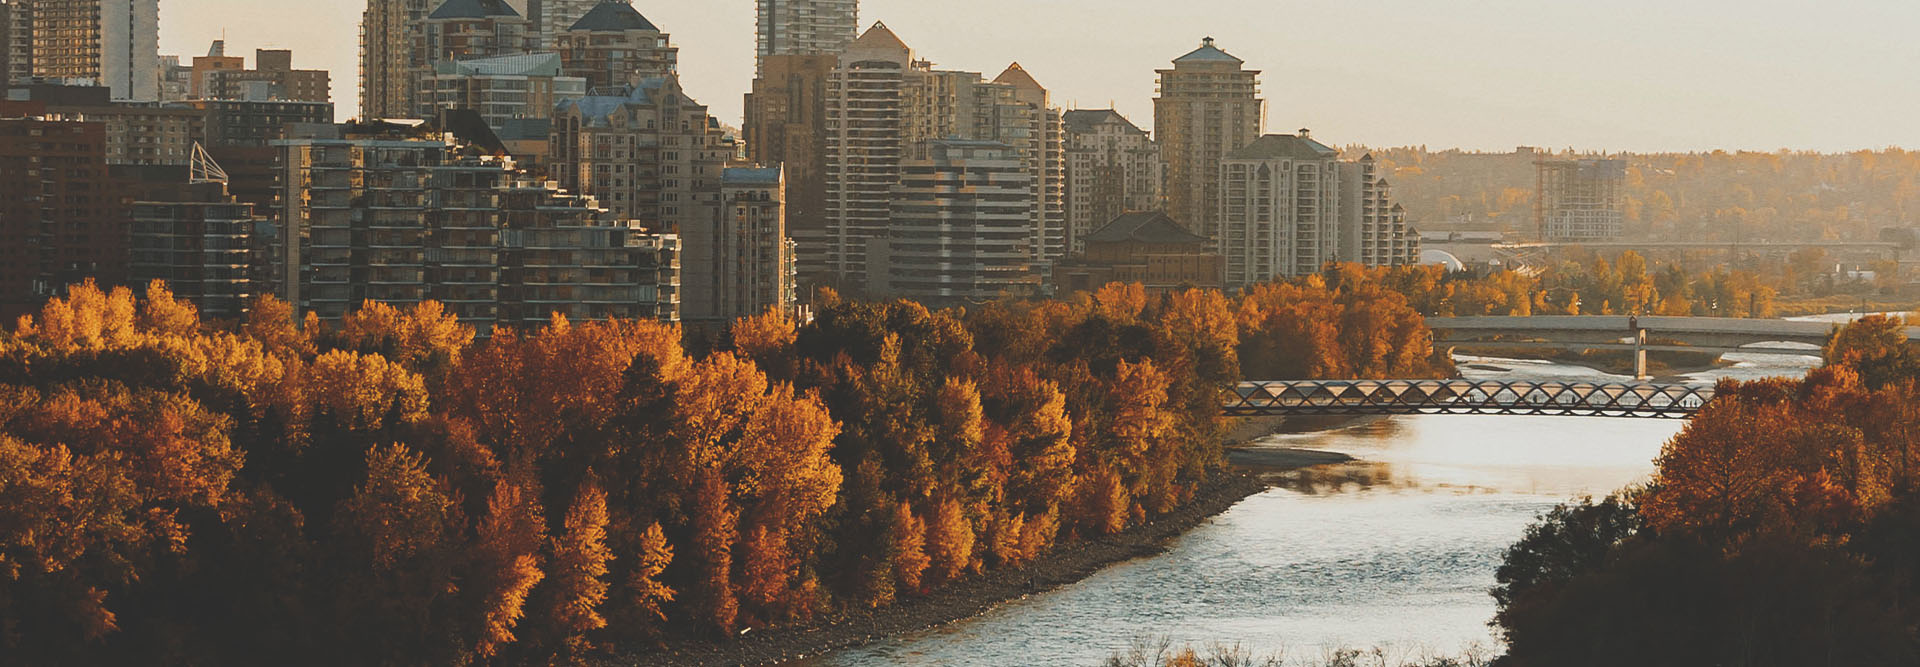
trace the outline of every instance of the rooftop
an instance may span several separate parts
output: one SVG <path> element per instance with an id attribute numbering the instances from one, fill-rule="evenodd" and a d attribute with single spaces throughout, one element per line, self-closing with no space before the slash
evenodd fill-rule
<path id="1" fill-rule="evenodd" d="M 1173 61 L 1175 63 L 1227 63 L 1240 64 L 1245 62 L 1214 46 L 1215 41 L 1211 36 L 1203 39 L 1201 47 Z"/>
<path id="2" fill-rule="evenodd" d="M 1189 232 L 1163 212 L 1129 212 L 1121 215 L 1087 237 L 1086 241 L 1092 243 L 1114 243 L 1135 242 L 1160 245 L 1168 244 L 1183 245 L 1204 245 L 1208 239 Z"/>
<path id="3" fill-rule="evenodd" d="M 429 19 L 452 19 L 506 17 L 520 17 L 519 13 L 503 0 L 447 0 L 430 14 Z"/>
<path id="4" fill-rule="evenodd" d="M 1128 119 L 1113 109 L 1101 109 L 1097 110 L 1073 110 L 1063 113 L 1063 121 L 1068 131 L 1083 134 L 1092 132 L 1094 127 L 1101 124 L 1114 123 L 1122 124 L 1136 132 L 1143 132 Z"/>
<path id="5" fill-rule="evenodd" d="M 1338 151 L 1312 139 L 1304 133 L 1297 135 L 1271 134 L 1260 137 L 1251 144 L 1228 155 L 1228 159 L 1290 159 L 1311 160 L 1337 157 Z"/>
<path id="6" fill-rule="evenodd" d="M 1035 80 L 1018 62 L 1014 62 L 1002 73 L 994 79 L 994 83 L 1007 84 L 1016 88 L 1034 90 L 1044 90 L 1044 87 Z"/>
<path id="7" fill-rule="evenodd" d="M 877 49 L 910 50 L 906 44 L 882 22 L 877 22 L 848 46 L 848 50 L 861 49 Z"/>
<path id="8" fill-rule="evenodd" d="M 558 53 L 541 53 L 512 55 L 464 60 L 455 62 L 439 62 L 434 65 L 438 73 L 471 76 L 559 76 L 561 72 L 561 60 Z"/>
<path id="9" fill-rule="evenodd" d="M 636 30 L 659 32 L 658 28 L 631 6 L 629 0 L 603 0 L 573 25 L 570 31 L 598 31 L 621 32 Z"/>

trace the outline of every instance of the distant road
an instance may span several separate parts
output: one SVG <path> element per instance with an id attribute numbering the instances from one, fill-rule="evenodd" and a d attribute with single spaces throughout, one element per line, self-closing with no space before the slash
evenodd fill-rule
<path id="1" fill-rule="evenodd" d="M 1554 316 L 1520 317 L 1483 316 L 1427 319 L 1437 341 L 1461 346 L 1498 337 L 1505 344 L 1573 349 L 1632 349 L 1633 319 L 1625 316 Z M 1794 343 L 1824 347 L 1837 324 L 1783 320 L 1688 317 L 1642 317 L 1637 319 L 1638 327 L 1663 344 L 1643 346 L 1648 350 L 1676 350 L 1714 352 L 1764 352 L 1804 354 L 1808 351 L 1748 347 L 1764 343 Z M 1920 327 L 1907 328 L 1908 340 L 1920 341 Z"/>

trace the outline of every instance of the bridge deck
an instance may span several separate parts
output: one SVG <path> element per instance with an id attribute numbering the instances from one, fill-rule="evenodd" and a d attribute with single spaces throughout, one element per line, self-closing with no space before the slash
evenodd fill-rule
<path id="1" fill-rule="evenodd" d="M 1253 382 L 1240 384 L 1223 409 L 1230 416 L 1383 415 L 1447 414 L 1536 415 L 1682 419 L 1693 416 L 1714 398 L 1712 387 L 1668 384 L 1629 384 L 1449 380 L 1309 381 Z"/>

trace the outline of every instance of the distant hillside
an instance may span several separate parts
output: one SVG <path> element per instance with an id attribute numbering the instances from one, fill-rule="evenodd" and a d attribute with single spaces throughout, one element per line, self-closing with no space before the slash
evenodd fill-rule
<path id="1" fill-rule="evenodd" d="M 1884 227 L 1912 227 L 1920 216 L 1920 153 L 1894 149 L 1843 154 L 1722 152 L 1685 154 L 1614 155 L 1628 162 L 1628 231 L 1636 237 L 1684 240 L 1865 240 L 1877 238 Z M 1422 148 L 1348 148 L 1350 156 L 1370 152 L 1386 167 L 1398 200 L 1421 229 L 1435 232 L 1462 225 L 1524 231 L 1532 228 L 1535 181 L 1534 155 L 1522 153 L 1433 152 Z"/>

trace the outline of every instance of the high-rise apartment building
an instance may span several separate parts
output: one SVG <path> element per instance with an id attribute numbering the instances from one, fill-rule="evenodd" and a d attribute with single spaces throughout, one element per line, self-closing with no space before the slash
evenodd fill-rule
<path id="1" fill-rule="evenodd" d="M 800 271 L 804 279 L 845 290 L 866 287 L 868 280 L 866 251 L 869 241 L 886 238 L 892 189 L 899 180 L 901 162 L 912 147 L 909 93 L 927 67 L 915 59 L 911 50 L 886 25 L 877 23 L 842 52 L 827 85 L 825 104 L 827 117 L 825 170 L 827 229 L 819 231 L 795 229 L 795 237 L 800 246 Z"/>
<path id="2" fill-rule="evenodd" d="M 11 318 L 37 310 L 41 302 L 71 285 L 92 277 L 105 287 L 126 283 L 128 235 L 125 202 L 110 174 L 106 159 L 106 129 L 104 123 L 69 120 L 32 113 L 8 113 L 0 102 L 0 317 Z"/>
<path id="3" fill-rule="evenodd" d="M 912 298 L 932 305 L 1037 293 L 1041 277 L 1034 273 L 1031 228 L 1032 174 L 1016 148 L 997 141 L 937 140 L 925 143 L 924 158 L 905 161 L 900 181 L 892 187 L 891 222 L 886 237 L 870 240 L 870 294 Z"/>
<path id="4" fill-rule="evenodd" d="M 318 127 L 304 136 L 277 142 L 282 151 L 280 230 L 283 298 L 328 320 L 338 319 L 365 299 L 405 305 L 429 299 L 444 302 L 453 314 L 472 324 L 538 325 L 557 311 L 575 319 L 678 318 L 678 239 L 609 215 L 591 199 L 525 178 L 508 158 L 485 154 L 417 127 L 377 124 Z"/>
<path id="5" fill-rule="evenodd" d="M 1340 231 L 1340 260 L 1372 267 L 1411 265 L 1420 263 L 1421 245 L 1419 233 L 1408 224 L 1404 208 L 1392 200 L 1392 188 L 1370 153 L 1355 162 L 1342 162 L 1340 177 L 1341 216 Z"/>
<path id="6" fill-rule="evenodd" d="M 1198 234 L 1211 235 L 1218 226 L 1213 218 L 1220 195 L 1219 173 L 1222 159 L 1260 137 L 1264 127 L 1265 103 L 1259 96 L 1258 71 L 1244 69 L 1243 61 L 1216 47 L 1212 38 L 1205 38 L 1200 48 L 1173 61 L 1173 68 L 1159 70 L 1159 94 L 1155 99 L 1155 134 L 1165 162 L 1165 192 L 1170 216 Z"/>
<path id="7" fill-rule="evenodd" d="M 243 316 L 258 290 L 254 272 L 267 258 L 257 256 L 256 235 L 268 221 L 250 204 L 232 198 L 214 167 L 211 178 L 205 168 L 173 168 L 167 178 L 140 187 L 131 208 L 130 258 L 129 267 L 130 281 L 135 287 L 158 279 L 165 282 L 176 297 L 194 303 L 205 317 L 236 318 Z"/>
<path id="8" fill-rule="evenodd" d="M 30 7 L 31 65 L 32 76 L 46 79 L 85 80 L 110 89 L 114 100 L 151 101 L 159 100 L 159 0 L 33 0 Z"/>
<path id="9" fill-rule="evenodd" d="M 1609 159 L 1542 159 L 1537 162 L 1538 186 L 1536 201 L 1536 221 L 1543 239 L 1550 242 L 1582 241 L 1616 239 L 1624 234 L 1625 213 L 1624 196 L 1626 166 L 1624 161 Z"/>
<path id="10" fill-rule="evenodd" d="M 774 56 L 838 54 L 854 41 L 859 31 L 858 0 L 757 0 L 757 72 L 764 75 L 767 58 Z"/>
<path id="11" fill-rule="evenodd" d="M 44 104 L 49 112 L 71 119 L 100 122 L 105 128 L 105 157 L 109 165 L 186 165 L 192 154 L 192 147 L 203 133 L 203 115 L 193 108 L 152 102 L 110 102 L 111 90 L 103 86 L 40 83 L 13 90 L 14 97 Z"/>
<path id="12" fill-rule="evenodd" d="M 515 119 L 549 119 L 560 100 L 581 97 L 588 92 L 584 79 L 562 75 L 560 55 L 552 53 L 535 53 L 435 63 L 433 73 L 422 79 L 422 90 L 415 96 L 420 106 L 416 111 L 418 118 L 436 118 L 441 109 L 467 109 L 478 113 L 496 132 Z"/>
<path id="13" fill-rule="evenodd" d="M 431 0 L 368 0 L 363 14 L 360 38 L 360 77 L 359 118 L 405 118 L 416 108 L 412 98 L 419 88 L 416 79 L 428 61 L 424 53 L 418 53 L 419 42 L 424 41 L 424 22 L 429 12 L 437 6 L 430 4 Z"/>
<path id="14" fill-rule="evenodd" d="M 1066 183 L 1064 129 L 1061 110 L 1052 106 L 1049 92 L 1016 62 L 993 80 L 995 84 L 1008 87 L 1008 94 L 998 106 L 992 133 L 968 138 L 1006 143 L 1013 147 L 1030 174 L 1030 199 L 1032 203 L 1029 226 L 1031 259 L 1038 264 L 1052 263 L 1065 256 L 1069 250 L 1065 198 Z"/>
<path id="15" fill-rule="evenodd" d="M 683 318 L 698 322 L 725 322 L 793 306 L 796 297 L 792 242 L 787 236 L 783 200 L 784 180 L 779 167 L 729 167 L 723 171 L 720 202 L 710 209 L 710 217 L 681 227 L 683 282 Z"/>
<path id="16" fill-rule="evenodd" d="M 813 239 L 825 238 L 827 228 L 826 137 L 826 86 L 838 63 L 837 55 L 781 55 L 762 58 L 760 72 L 745 103 L 746 115 L 743 131 L 748 161 L 782 167 L 786 183 L 785 203 L 787 227 L 795 233 Z"/>
<path id="17" fill-rule="evenodd" d="M 687 96 L 675 77 L 649 79 L 621 95 L 594 95 L 562 101 L 555 113 L 548 167 L 562 188 L 593 196 L 621 218 L 636 220 L 652 228 L 675 232 L 690 222 L 707 218 L 704 209 L 718 201 L 721 171 L 730 156 L 720 144 L 722 136 L 704 107 Z"/>
<path id="18" fill-rule="evenodd" d="M 1212 235 L 1224 258 L 1225 283 L 1231 290 L 1280 278 L 1316 273 L 1327 262 L 1339 259 L 1340 178 L 1339 152 L 1303 135 L 1267 135 L 1228 155 L 1219 167 L 1222 196 L 1219 204 L 1218 227 Z"/>
<path id="19" fill-rule="evenodd" d="M 585 79 L 590 90 L 630 86 L 647 79 L 673 76 L 677 69 L 677 49 L 671 45 L 669 36 L 633 8 L 627 0 L 604 0 L 562 31 L 555 33 L 549 43 L 560 55 L 565 75 Z"/>
<path id="20" fill-rule="evenodd" d="M 1063 116 L 1065 130 L 1067 230 L 1071 252 L 1084 252 L 1086 237 L 1125 213 L 1160 211 L 1166 207 L 1162 195 L 1162 165 L 1159 147 L 1148 134 L 1113 109 L 1068 111 Z"/>
<path id="21" fill-rule="evenodd" d="M 552 49 L 554 37 L 570 28 L 603 0 L 524 0 L 525 14 L 532 22 L 534 30 L 538 35 L 538 46 Z"/>
<path id="22" fill-rule="evenodd" d="M 239 201 L 253 205 L 256 211 L 266 213 L 274 210 L 277 150 L 272 142 L 287 138 L 290 126 L 328 124 L 334 119 L 334 106 L 327 103 L 277 100 L 263 101 L 237 100 L 198 100 L 190 104 L 204 114 L 204 144 L 211 157 L 222 166 L 228 177 L 226 190 Z"/>
<path id="23" fill-rule="evenodd" d="M 9 84 L 25 82 L 33 77 L 33 40 L 32 7 L 27 0 L 0 0 L 0 88 Z"/>
<path id="24" fill-rule="evenodd" d="M 1417 263 L 1420 251 L 1417 232 L 1407 225 L 1403 210 L 1391 201 L 1391 190 L 1370 157 L 1354 162 L 1341 162 L 1338 151 L 1315 140 L 1304 129 L 1298 135 L 1267 135 L 1230 154 L 1221 165 L 1222 196 L 1218 212 L 1219 227 L 1213 236 L 1224 259 L 1224 283 L 1230 289 L 1318 272 L 1327 262 L 1346 261 L 1376 267 Z"/>

